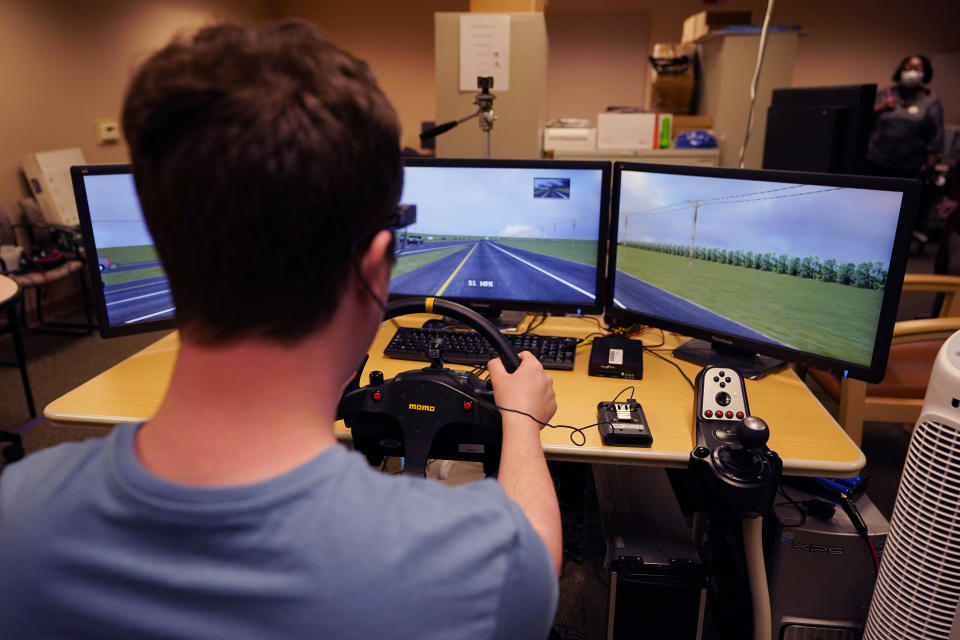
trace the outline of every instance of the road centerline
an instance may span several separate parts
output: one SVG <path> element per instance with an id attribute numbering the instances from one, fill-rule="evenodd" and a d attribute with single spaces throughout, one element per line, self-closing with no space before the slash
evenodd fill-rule
<path id="1" fill-rule="evenodd" d="M 443 284 L 434 295 L 436 297 L 440 297 L 475 250 L 479 243 L 475 243 L 468 253 L 453 271 Z"/>

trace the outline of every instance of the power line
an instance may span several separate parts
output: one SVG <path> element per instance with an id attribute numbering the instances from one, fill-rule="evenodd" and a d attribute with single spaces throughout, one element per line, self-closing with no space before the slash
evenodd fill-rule
<path id="1" fill-rule="evenodd" d="M 707 204 L 730 204 L 746 202 L 780 199 L 807 195 L 843 189 L 843 187 L 834 187 L 836 188 L 823 189 L 815 191 L 774 196 L 769 196 L 761 198 L 752 198 L 722 202 L 717 202 L 711 201 Z"/>
<path id="2" fill-rule="evenodd" d="M 781 188 L 752 193 L 727 196 L 723 196 L 702 202 L 702 204 L 730 204 L 778 199 L 801 196 L 843 189 L 843 187 L 837 187 L 813 191 L 756 198 L 746 198 L 745 196 L 776 192 L 799 187 L 808 186 L 806 185 L 796 185 L 794 186 Z M 667 205 L 673 209 L 667 210 L 662 210 L 668 207 L 665 207 L 632 213 L 623 214 L 626 217 L 632 217 L 640 215 L 659 215 L 687 210 L 690 206 L 689 201 Z M 728 198 L 741 198 L 738 200 L 733 200 Z"/>
<path id="3" fill-rule="evenodd" d="M 773 189 L 724 196 L 720 196 L 707 200 L 710 202 L 726 199 L 738 198 L 762 194 L 775 192 L 803 187 L 808 185 L 788 185 L 790 186 L 780 187 Z M 637 212 L 635 213 L 640 214 L 656 212 L 661 210 L 679 206 L 689 206 L 687 200 L 680 202 Z"/>

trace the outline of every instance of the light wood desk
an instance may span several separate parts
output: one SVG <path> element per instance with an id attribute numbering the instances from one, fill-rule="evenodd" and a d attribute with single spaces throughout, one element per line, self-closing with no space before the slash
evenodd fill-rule
<path id="1" fill-rule="evenodd" d="M 623 389 L 633 384 L 636 398 L 642 405 L 654 438 L 652 448 L 612 447 L 602 445 L 597 428 L 585 429 L 586 445 L 578 448 L 569 440 L 570 429 L 542 429 L 541 438 L 548 459 L 685 467 L 693 444 L 694 392 L 675 367 L 655 356 L 645 353 L 643 380 L 635 381 L 587 376 L 589 347 L 580 347 L 573 372 L 552 371 L 559 408 L 551 423 L 583 426 L 597 422 L 596 406 L 599 401 L 611 400 Z M 771 436 L 768 445 L 783 458 L 785 473 L 799 475 L 847 476 L 856 474 L 866 463 L 863 454 L 792 370 L 785 369 L 757 381 L 746 380 L 746 390 L 752 414 L 762 417 L 770 426 Z M 178 349 L 177 333 L 167 336 L 46 406 L 44 415 L 54 423 L 86 425 L 144 421 L 153 415 L 166 389 Z M 395 331 L 390 321 L 377 333 L 363 377 L 371 370 L 380 369 L 388 379 L 399 372 L 426 365 L 414 362 L 382 357 L 383 349 Z M 550 318 L 535 332 L 549 335 L 584 336 L 598 329 L 593 319 L 564 317 Z M 398 317 L 398 323 L 418 327 L 428 315 Z M 673 359 L 692 380 L 701 367 Z M 650 330 L 641 337 L 646 345 L 660 342 L 660 331 Z M 685 339 L 667 332 L 664 348 L 672 348 Z M 349 440 L 349 430 L 337 424 L 338 437 Z"/>

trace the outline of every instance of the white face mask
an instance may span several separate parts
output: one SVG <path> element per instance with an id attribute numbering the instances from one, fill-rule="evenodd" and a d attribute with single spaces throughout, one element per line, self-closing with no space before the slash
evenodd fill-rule
<path id="1" fill-rule="evenodd" d="M 914 87 L 919 85 L 923 77 L 923 72 L 916 70 L 905 70 L 900 72 L 900 81 L 902 85 L 909 87 Z"/>

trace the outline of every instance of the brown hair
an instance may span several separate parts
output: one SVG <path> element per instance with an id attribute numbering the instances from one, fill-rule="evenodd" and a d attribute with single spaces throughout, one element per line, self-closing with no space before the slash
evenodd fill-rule
<path id="1" fill-rule="evenodd" d="M 402 185 L 398 118 L 366 64 L 324 40 L 311 25 L 298 21 L 285 21 L 256 28 L 225 24 L 202 29 L 189 41 L 176 40 L 152 56 L 138 71 L 129 87 L 123 110 L 123 122 L 143 212 L 171 285 L 180 330 L 196 343 L 215 344 L 255 335 L 292 343 L 328 322 L 342 295 L 358 240 L 365 239 L 395 211 Z"/>

